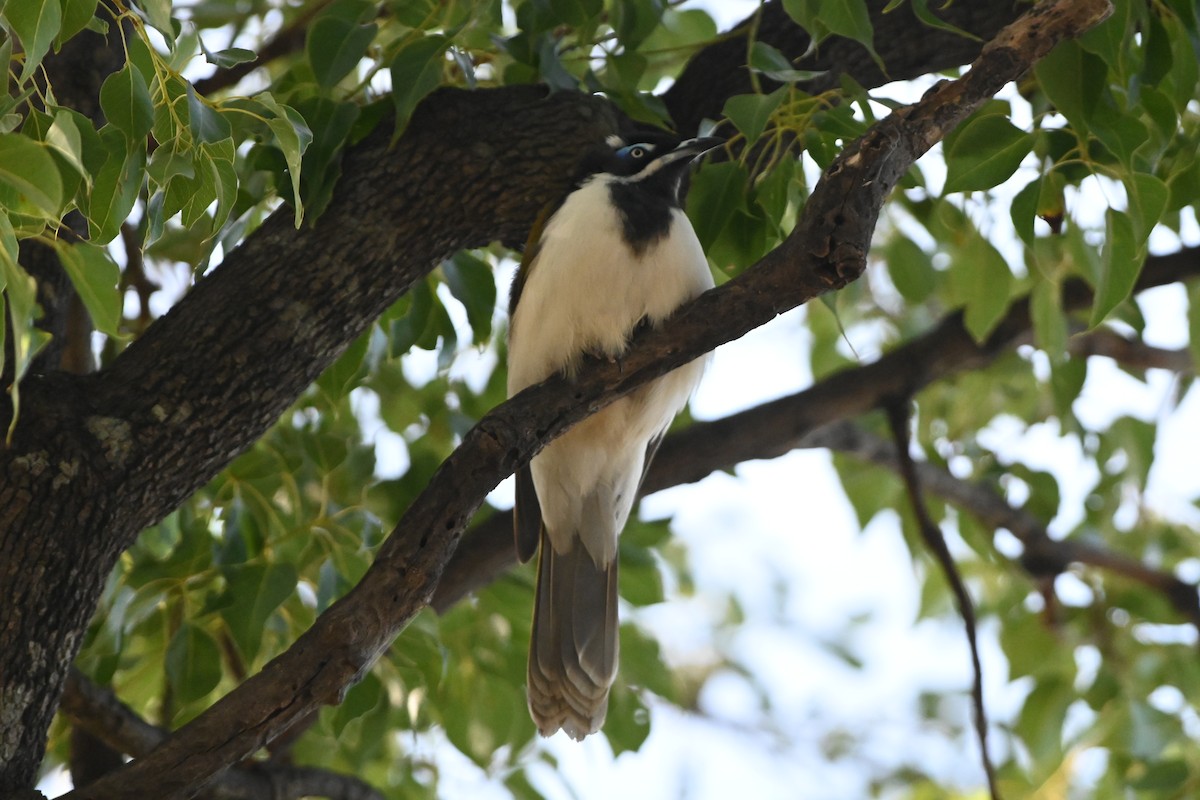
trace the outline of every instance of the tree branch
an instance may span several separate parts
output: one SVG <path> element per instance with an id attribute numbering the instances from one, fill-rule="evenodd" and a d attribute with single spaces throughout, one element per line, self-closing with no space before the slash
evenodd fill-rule
<path id="1" fill-rule="evenodd" d="M 1040 3 L 989 44 L 964 78 L 939 84 L 916 104 L 896 111 L 847 148 L 817 184 L 789 239 L 743 275 L 697 299 L 660 328 L 639 334 L 621 363 L 592 363 L 573 383 L 560 376 L 524 391 L 483 418 L 439 469 L 380 549 L 377 559 L 359 584 L 332 607 L 289 649 L 150 754 L 89 788 L 87 796 L 98 799 L 141 794 L 179 798 L 201 789 L 218 770 L 249 755 L 319 704 L 337 702 L 430 598 L 445 565 L 471 515 L 494 486 L 570 425 L 650 380 L 812 298 L 842 286 L 860 275 L 879 210 L 895 183 L 921 154 L 1062 39 L 1078 35 L 1111 13 L 1107 0 Z"/>
<path id="2" fill-rule="evenodd" d="M 951 314 L 924 334 L 896 348 L 873 363 L 839 372 L 803 391 L 718 420 L 696 423 L 664 440 L 649 469 L 642 487 L 642 494 L 697 481 L 718 470 L 729 469 L 745 461 L 778 457 L 792 450 L 818 446 L 826 426 L 860 416 L 881 406 L 889 396 L 906 389 L 915 390 L 960 372 L 981 367 L 1033 337 L 1028 297 L 1015 301 L 986 343 L 976 343 L 964 328 L 961 313 Z M 500 514 L 469 531 L 448 565 L 430 603 L 439 613 L 503 574 L 517 563 L 511 540 L 511 519 Z M 1139 291 L 1200 276 L 1200 248 L 1148 258 L 1135 290 Z M 1090 307 L 1093 294 L 1084 282 L 1074 279 L 1064 285 L 1063 302 L 1067 311 Z M 1100 330 L 1072 340 L 1072 349 L 1105 351 L 1103 355 L 1114 356 L 1116 348 L 1107 343 L 1107 334 Z M 1185 356 L 1131 348 L 1127 353 L 1135 362 L 1160 366 L 1179 361 Z"/>
<path id="3" fill-rule="evenodd" d="M 844 74 L 866 87 L 878 86 L 890 81 L 907 80 L 929 73 L 932 61 L 957 66 L 973 60 L 979 52 L 980 42 L 989 40 L 1018 17 L 1019 5 L 1006 2 L 945 3 L 929 10 L 940 19 L 972 34 L 975 38 L 933 28 L 917 19 L 909 3 L 883 14 L 889 0 L 867 0 L 876 48 L 886 65 L 886 75 L 865 48 L 856 41 L 835 36 L 824 41 L 819 48 L 810 49 L 810 36 L 791 21 L 781 3 L 776 0 L 762 5 L 757 39 L 780 50 L 800 70 L 823 72 L 816 79 L 798 84 L 800 89 L 815 94 L 837 87 Z M 687 65 L 662 98 L 679 132 L 694 134 L 703 119 L 720 119 L 725 100 L 731 96 L 754 92 L 745 63 L 753 15 L 734 28 L 736 34 L 699 52 Z M 778 84 L 764 77 L 762 83 L 764 89 L 774 89 Z"/>
<path id="4" fill-rule="evenodd" d="M 1149 369 L 1161 369 L 1181 374 L 1192 374 L 1195 370 L 1195 362 L 1187 349 L 1170 350 L 1149 345 L 1139 340 L 1125 337 L 1110 328 L 1099 328 L 1090 332 L 1074 336 L 1069 340 L 1068 349 L 1074 355 L 1080 357 L 1100 356 L 1110 358 L 1126 368 L 1143 371 Z"/>
<path id="5" fill-rule="evenodd" d="M 1020 559 L 1022 566 L 1035 578 L 1057 575 L 1073 563 L 1095 567 L 1137 582 L 1163 595 L 1177 612 L 1200 631 L 1200 598 L 1197 585 L 1183 580 L 1168 571 L 1155 569 L 1129 557 L 1111 551 L 1096 543 L 1075 539 L 1056 540 L 1050 536 L 1045 523 L 1023 509 L 1014 508 L 1003 496 L 992 488 L 958 479 L 942 468 L 927 462 L 917 462 L 916 469 L 923 489 L 966 511 L 992 530 L 1008 530 L 1023 544 L 1024 551 Z M 823 428 L 809 439 L 809 446 L 824 447 L 893 470 L 897 469 L 897 451 L 893 445 L 851 423 L 843 422 Z"/>
<path id="6" fill-rule="evenodd" d="M 991 800 L 1000 800 L 994 765 L 988 750 L 988 720 L 983 693 L 983 677 L 978 645 L 976 615 L 973 602 L 939 526 L 934 522 L 925 502 L 921 479 L 910 452 L 909 415 L 910 398 L 906 396 L 892 400 L 886 408 L 889 424 L 895 444 L 892 463 L 904 483 L 911 508 L 916 519 L 922 539 L 940 566 L 955 599 L 967 638 L 973 675 L 972 691 L 973 715 L 982 762 Z"/>
<path id="7" fill-rule="evenodd" d="M 383 795 L 360 779 L 326 770 L 265 762 L 251 762 L 223 772 L 215 780 L 206 795 L 217 800 L 291 800 L 306 797 L 326 797 L 335 800 L 382 800 Z M 85 731 L 115 751 L 139 758 L 150 752 L 169 736 L 169 732 L 144 720 L 106 688 L 99 687 L 76 669 L 72 669 L 66 683 L 60 710 L 77 727 Z"/>

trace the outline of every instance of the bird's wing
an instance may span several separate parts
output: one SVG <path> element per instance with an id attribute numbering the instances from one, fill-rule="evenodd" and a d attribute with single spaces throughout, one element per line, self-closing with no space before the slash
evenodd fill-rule
<path id="1" fill-rule="evenodd" d="M 524 248 L 522 252 L 522 259 L 510 290 L 509 305 L 508 309 L 510 320 L 514 314 L 522 291 L 541 248 L 541 239 L 546 223 L 562 203 L 547 203 L 540 211 L 531 228 Z"/>
<path id="2" fill-rule="evenodd" d="M 522 563 L 527 562 L 537 550 L 543 525 L 541 510 L 530 466 L 526 464 L 517 470 L 515 475 L 516 485 L 514 508 L 514 536 L 517 556 Z"/>
<path id="3" fill-rule="evenodd" d="M 666 430 L 664 430 L 651 439 L 647 444 L 644 457 L 642 472 L 637 485 L 637 492 L 640 493 L 652 461 L 666 434 Z"/>

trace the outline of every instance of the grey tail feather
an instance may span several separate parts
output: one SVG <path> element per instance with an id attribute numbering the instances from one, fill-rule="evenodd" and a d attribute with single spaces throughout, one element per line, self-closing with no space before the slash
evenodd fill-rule
<path id="1" fill-rule="evenodd" d="M 531 715 L 541 734 L 546 737 L 561 728 L 578 741 L 599 729 L 606 715 L 609 692 L 615 678 L 618 653 L 617 594 L 617 558 L 607 565 L 597 565 L 579 540 L 567 553 L 557 553 L 543 532 L 528 667 L 528 702 Z"/>
<path id="2" fill-rule="evenodd" d="M 516 471 L 516 487 L 514 509 L 514 536 L 517 556 L 521 563 L 529 561 L 536 552 L 542 528 L 542 519 L 540 505 L 529 465 L 525 465 Z"/>

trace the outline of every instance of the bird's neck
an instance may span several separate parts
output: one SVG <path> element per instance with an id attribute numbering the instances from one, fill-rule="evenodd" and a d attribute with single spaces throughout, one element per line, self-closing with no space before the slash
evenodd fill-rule
<path id="1" fill-rule="evenodd" d="M 639 255 L 651 245 L 669 234 L 675 209 L 679 208 L 678 177 L 666 175 L 660 176 L 656 174 L 634 181 L 609 176 L 607 181 L 609 200 L 618 211 L 625 240 L 634 253 Z"/>

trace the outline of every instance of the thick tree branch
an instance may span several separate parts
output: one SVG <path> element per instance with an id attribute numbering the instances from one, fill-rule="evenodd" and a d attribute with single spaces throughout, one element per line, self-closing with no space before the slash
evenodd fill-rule
<path id="1" fill-rule="evenodd" d="M 216 800 L 295 800 L 304 797 L 324 797 L 336 800 L 382 800 L 382 795 L 368 784 L 354 777 L 319 769 L 266 762 L 253 762 L 222 772 L 205 795 Z M 169 732 L 144 720 L 107 689 L 98 686 L 72 668 L 65 687 L 60 711 L 77 727 L 85 731 L 113 750 L 137 758 L 149 753 L 169 736 Z"/>
<path id="2" fill-rule="evenodd" d="M 86 796 L 98 799 L 135 794 L 180 798 L 198 790 L 220 769 L 249 755 L 319 704 L 337 702 L 427 602 L 466 524 L 489 490 L 555 436 L 615 398 L 810 299 L 859 277 L 879 210 L 897 180 L 918 157 L 1010 81 L 1016 79 L 1060 40 L 1078 35 L 1111 13 L 1107 0 L 1041 3 L 989 44 L 964 78 L 936 86 L 918 104 L 899 110 L 846 149 L 818 183 L 789 239 L 742 276 L 704 295 L 658 329 L 639 335 L 621 364 L 593 363 L 574 383 L 558 377 L 523 392 L 488 415 L 464 436 L 462 445 L 446 460 L 385 542 L 368 574 L 348 595 L 334 605 L 289 649 L 146 757 L 90 787 Z M 312 345 L 304 335 L 301 350 Z"/>
<path id="3" fill-rule="evenodd" d="M 810 36 L 792 22 L 778 0 L 764 4 L 757 27 L 758 40 L 775 47 L 795 63 L 797 69 L 824 72 L 812 81 L 799 84 L 800 88 L 814 94 L 836 87 L 844 73 L 868 88 L 891 81 L 906 80 L 930 73 L 929 64 L 936 61 L 955 66 L 971 61 L 979 52 L 979 42 L 992 39 L 1001 28 L 1016 19 L 1022 7 L 1011 2 L 968 2 L 936 4 L 930 9 L 938 18 L 979 38 L 975 38 L 932 28 L 917 20 L 908 2 L 885 14 L 888 0 L 868 0 L 876 48 L 886 66 L 886 75 L 863 46 L 852 40 L 833 36 L 810 53 Z M 704 49 L 693 58 L 662 98 L 679 131 L 693 135 L 703 119 L 720 119 L 726 98 L 754 91 L 745 64 L 753 15 L 735 28 L 736 35 Z M 763 87 L 771 90 L 776 84 L 764 78 Z M 904 47 L 894 47 L 896 42 L 904 42 Z"/>

